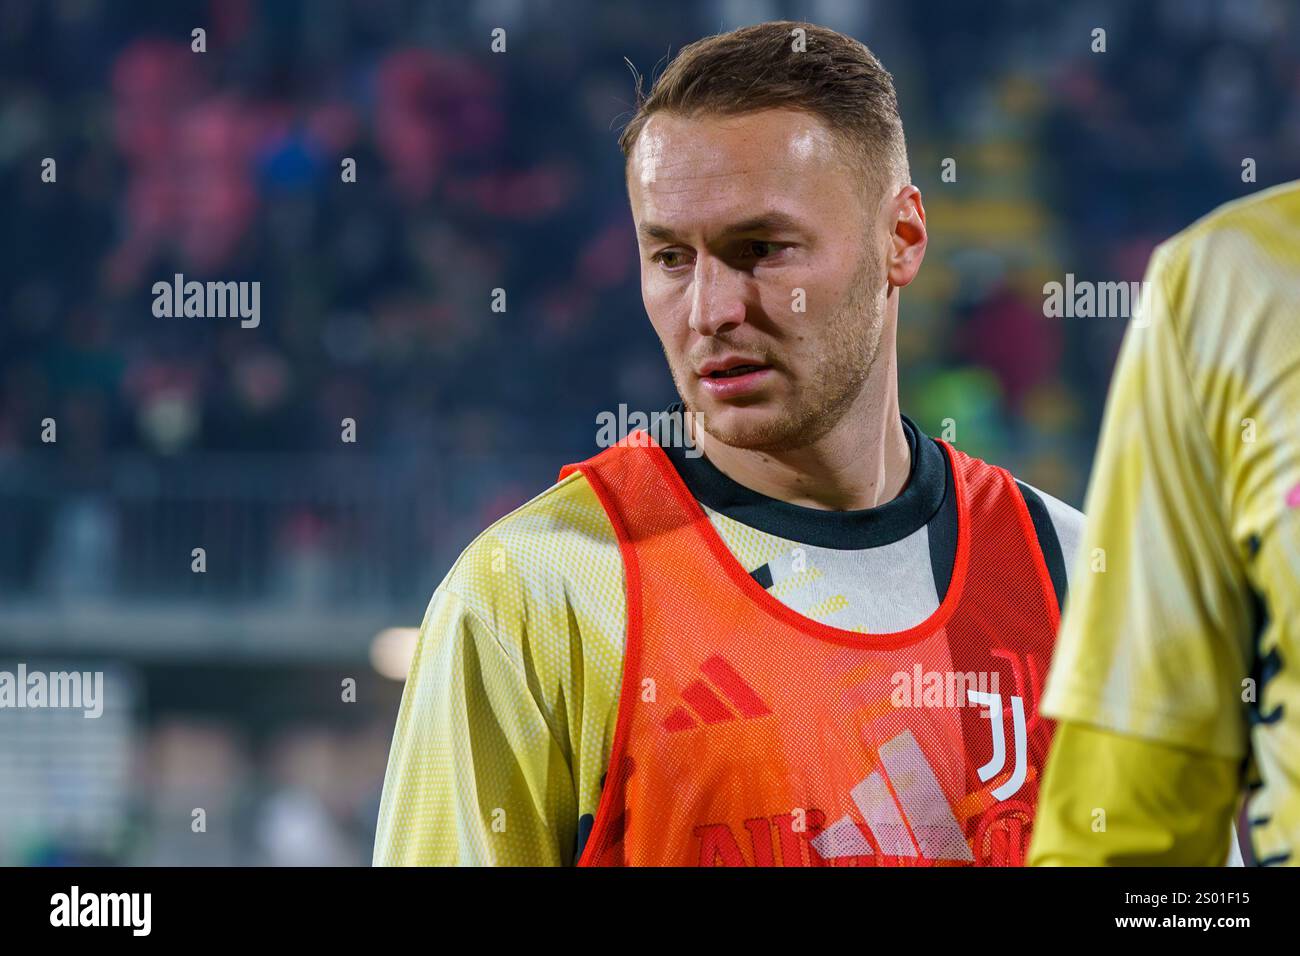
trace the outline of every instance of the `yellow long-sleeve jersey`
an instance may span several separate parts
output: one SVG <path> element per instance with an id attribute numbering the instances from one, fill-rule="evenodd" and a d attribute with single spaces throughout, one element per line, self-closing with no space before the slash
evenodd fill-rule
<path id="1" fill-rule="evenodd" d="M 434 594 L 425 617 L 398 718 L 378 827 L 374 862 L 378 865 L 567 865 L 574 862 L 579 818 L 595 814 L 613 736 L 622 669 L 625 610 L 622 564 L 616 536 L 592 488 L 575 473 L 487 529 L 462 554 Z"/>
<path id="2" fill-rule="evenodd" d="M 1247 793 L 1248 853 L 1259 864 L 1300 864 L 1300 432 L 1300 184 L 1292 183 L 1222 207 L 1158 248 L 1149 267 L 1141 314 L 1129 329 L 1117 366 L 1085 509 L 1089 515 L 1042 710 L 1062 721 L 1045 777 L 1031 864 L 1219 864 L 1224 859 L 1231 817 L 1243 784 Z"/>

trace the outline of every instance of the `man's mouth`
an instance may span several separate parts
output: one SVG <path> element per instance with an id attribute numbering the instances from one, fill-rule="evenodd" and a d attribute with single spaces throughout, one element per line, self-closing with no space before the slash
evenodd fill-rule
<path id="1" fill-rule="evenodd" d="M 720 378 L 733 377 L 768 368 L 765 364 L 749 356 L 731 353 L 709 359 L 698 366 L 698 373 L 701 378 Z"/>
<path id="2" fill-rule="evenodd" d="M 773 371 L 771 366 L 750 360 L 747 356 L 726 356 L 703 364 L 698 374 L 704 391 L 719 399 L 735 399 L 754 396 L 756 390 L 761 389 Z"/>
<path id="3" fill-rule="evenodd" d="M 767 368 L 767 366 L 752 364 L 743 364 L 721 369 L 713 370 L 708 373 L 707 377 L 713 379 L 718 379 L 731 378 Z"/>

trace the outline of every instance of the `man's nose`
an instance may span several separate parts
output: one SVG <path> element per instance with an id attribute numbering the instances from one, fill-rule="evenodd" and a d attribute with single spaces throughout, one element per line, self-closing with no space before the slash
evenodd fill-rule
<path id="1" fill-rule="evenodd" d="M 744 281 L 743 273 L 728 266 L 725 262 L 710 256 L 697 259 L 691 308 L 690 327 L 700 335 L 711 336 L 731 330 L 744 322 L 746 313 Z"/>

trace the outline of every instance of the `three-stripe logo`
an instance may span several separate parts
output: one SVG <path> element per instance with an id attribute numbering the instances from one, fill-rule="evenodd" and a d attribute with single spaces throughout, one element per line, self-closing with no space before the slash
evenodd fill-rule
<path id="1" fill-rule="evenodd" d="M 881 770 L 874 771 L 852 789 L 850 796 L 883 854 L 889 856 L 974 862 L 972 851 L 931 767 L 910 730 L 906 730 L 878 748 Z M 845 814 L 808 842 L 823 859 L 875 855 L 872 846 L 851 815 Z"/>
<path id="2" fill-rule="evenodd" d="M 663 721 L 663 725 L 669 732 L 678 732 L 699 727 L 701 721 L 707 725 L 766 716 L 772 711 L 757 693 L 725 659 L 715 653 L 701 664 L 700 672 L 707 681 L 697 678 L 682 691 L 681 696 L 688 708 L 678 704 Z"/>

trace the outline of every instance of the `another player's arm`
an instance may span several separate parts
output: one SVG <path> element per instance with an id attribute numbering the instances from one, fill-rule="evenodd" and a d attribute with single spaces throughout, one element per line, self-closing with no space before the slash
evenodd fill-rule
<path id="1" fill-rule="evenodd" d="M 1037 810 L 1029 865 L 1048 866 L 1220 866 L 1227 860 L 1238 790 L 1239 762 L 1092 727 L 1067 720 L 1058 727 Z"/>
<path id="2" fill-rule="evenodd" d="M 1223 513 L 1218 459 L 1195 402 L 1175 322 L 1181 276 L 1167 274 L 1167 249 L 1152 259 L 1144 316 L 1150 325 L 1130 328 L 1117 368 L 1085 509 L 1088 518 L 1043 709 L 1061 721 L 1039 799 L 1031 864 L 1223 864 L 1246 739 L 1240 691 L 1248 666 L 1252 621 L 1245 582 Z"/>
<path id="3" fill-rule="evenodd" d="M 560 865 L 570 862 L 576 808 L 565 757 L 531 691 L 524 671 L 493 632 L 445 582 L 435 594 L 425 618 L 401 704 L 384 786 L 373 858 L 374 865 Z"/>

